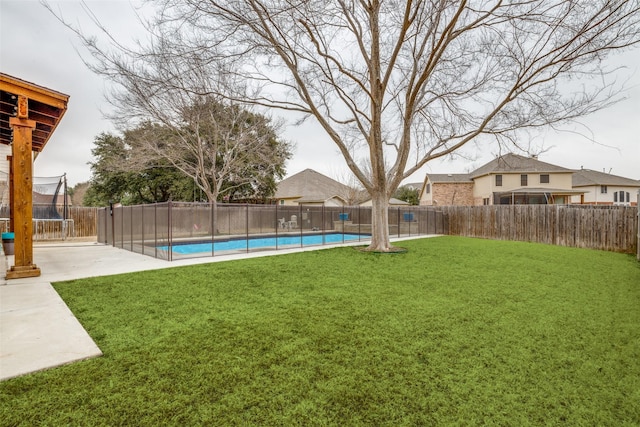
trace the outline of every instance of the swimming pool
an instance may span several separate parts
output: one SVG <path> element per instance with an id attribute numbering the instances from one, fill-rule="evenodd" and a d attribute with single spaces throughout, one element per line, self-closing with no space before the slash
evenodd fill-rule
<path id="1" fill-rule="evenodd" d="M 254 237 L 247 239 L 237 239 L 221 240 L 213 242 L 213 249 L 211 242 L 186 242 L 174 243 L 172 246 L 172 253 L 180 255 L 192 255 L 192 254 L 242 250 L 274 247 L 299 246 L 307 246 L 338 243 L 371 239 L 369 235 L 364 234 L 332 233 L 327 234 L 310 234 L 299 236 L 286 235 L 263 237 Z M 168 246 L 162 246 L 157 249 L 167 251 Z"/>

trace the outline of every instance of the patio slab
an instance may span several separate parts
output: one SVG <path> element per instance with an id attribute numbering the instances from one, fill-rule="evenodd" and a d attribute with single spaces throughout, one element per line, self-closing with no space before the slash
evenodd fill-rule
<path id="1" fill-rule="evenodd" d="M 52 282 L 172 267 L 192 263 L 211 262 L 211 259 L 189 260 L 178 263 L 172 263 L 104 245 L 89 242 L 85 243 L 34 244 L 34 260 L 42 272 L 41 276 L 7 281 L 4 277 L 7 267 L 13 265 L 13 256 L 1 256 L 0 309 L 0 381 L 26 374 L 102 355 L 98 347 L 52 286 Z"/>
<path id="2" fill-rule="evenodd" d="M 11 378 L 32 372 L 102 355 L 101 351 L 53 288 L 49 282 L 13 284 L 0 287 L 0 380 Z"/>

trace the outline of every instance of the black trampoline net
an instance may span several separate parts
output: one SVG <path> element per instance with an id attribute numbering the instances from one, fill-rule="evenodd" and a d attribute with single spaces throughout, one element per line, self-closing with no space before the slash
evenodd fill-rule
<path id="1" fill-rule="evenodd" d="M 50 177 L 33 177 L 33 190 L 32 194 L 33 212 L 33 219 L 63 220 L 68 218 L 68 211 L 69 207 L 68 198 L 66 192 L 66 175 Z M 0 207 L 0 218 L 10 218 L 9 175 L 4 172 L 0 172 L 0 189 L 2 196 Z"/>

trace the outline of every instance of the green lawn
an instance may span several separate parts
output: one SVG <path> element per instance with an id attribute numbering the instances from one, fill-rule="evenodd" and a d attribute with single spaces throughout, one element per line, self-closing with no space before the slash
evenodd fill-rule
<path id="1" fill-rule="evenodd" d="M 328 425 L 345 426 L 462 425 L 567 425 L 640 426 L 640 264 L 630 255 L 525 243 L 442 237 L 401 242 L 410 252 L 398 255 L 363 254 L 349 247 L 59 283 L 54 286 L 103 351 L 105 356 L 0 383 L 0 425 L 221 425 Z"/>

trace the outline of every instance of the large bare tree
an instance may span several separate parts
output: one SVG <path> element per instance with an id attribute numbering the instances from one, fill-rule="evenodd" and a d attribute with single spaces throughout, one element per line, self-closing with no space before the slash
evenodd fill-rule
<path id="1" fill-rule="evenodd" d="M 161 20 L 190 35 L 189 44 L 213 59 L 233 64 L 228 71 L 254 85 L 256 96 L 242 98 L 246 102 L 298 112 L 316 119 L 343 155 L 348 166 L 370 194 L 373 202 L 373 234 L 370 249 L 390 250 L 387 215 L 388 201 L 401 181 L 432 160 L 449 154 L 473 140 L 515 141 L 518 129 L 552 126 L 591 113 L 609 104 L 615 91 L 602 64 L 609 53 L 638 44 L 640 7 L 638 0 L 532 0 L 514 1 L 484 0 L 475 1 L 423 0 L 238 0 L 234 1 L 166 0 Z"/>
<path id="2" fill-rule="evenodd" d="M 392 250 L 389 240 L 387 202 L 402 181 L 431 160 L 453 153 L 471 141 L 483 143 L 517 143 L 518 130 L 554 126 L 580 117 L 609 105 L 617 91 L 611 71 L 603 66 L 605 58 L 613 52 L 635 46 L 640 39 L 639 0 L 488 0 L 466 1 L 434 0 L 165 0 L 155 22 L 165 43 L 180 47 L 181 54 L 194 55 L 225 70 L 224 77 L 248 84 L 241 94 L 226 92 L 224 96 L 239 102 L 291 111 L 316 119 L 345 158 L 347 165 L 373 198 L 373 233 L 370 250 Z"/>

